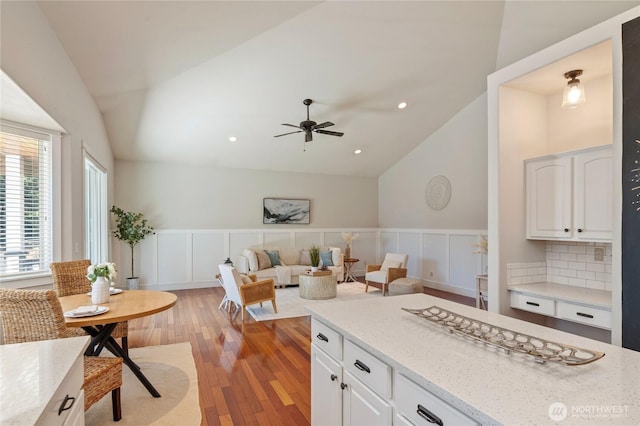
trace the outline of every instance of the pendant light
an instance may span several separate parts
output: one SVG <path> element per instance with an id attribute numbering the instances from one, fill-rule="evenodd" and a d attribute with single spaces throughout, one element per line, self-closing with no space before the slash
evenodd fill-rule
<path id="1" fill-rule="evenodd" d="M 564 77 L 569 80 L 564 90 L 562 105 L 563 108 L 574 108 L 586 102 L 584 86 L 577 77 L 583 74 L 583 70 L 572 70 L 564 74 Z"/>

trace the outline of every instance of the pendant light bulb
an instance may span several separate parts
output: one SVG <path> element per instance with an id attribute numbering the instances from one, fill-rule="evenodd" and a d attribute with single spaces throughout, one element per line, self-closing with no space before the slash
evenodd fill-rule
<path id="1" fill-rule="evenodd" d="M 583 74 L 583 70 L 573 70 L 564 74 L 565 78 L 569 79 L 563 93 L 562 108 L 574 108 L 586 102 L 584 86 L 577 77 Z"/>

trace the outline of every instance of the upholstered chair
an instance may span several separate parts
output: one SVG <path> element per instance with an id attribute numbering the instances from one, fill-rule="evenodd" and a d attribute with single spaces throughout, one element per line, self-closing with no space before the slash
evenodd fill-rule
<path id="1" fill-rule="evenodd" d="M 232 266 L 226 264 L 222 264 L 218 266 L 220 272 L 222 285 L 226 293 L 226 298 L 230 305 L 233 304 L 241 308 L 241 318 L 244 322 L 245 307 L 249 305 L 259 303 L 262 307 L 262 302 L 271 301 L 275 313 L 277 313 L 275 288 L 273 279 L 268 279 L 259 281 L 255 281 L 255 275 L 251 277 L 243 276 Z"/>
<path id="2" fill-rule="evenodd" d="M 0 289 L 0 315 L 2 319 L 2 327 L 6 344 L 74 337 L 86 335 L 83 330 L 79 329 L 66 327 L 61 305 L 55 290 Z M 84 356 L 84 411 L 111 391 L 113 417 L 114 421 L 119 421 L 121 417 L 120 389 L 122 384 L 122 359 L 115 357 L 94 357 Z"/>
<path id="3" fill-rule="evenodd" d="M 407 274 L 407 269 L 408 255 L 404 254 L 391 253 L 387 253 L 382 264 L 378 265 L 366 265 L 365 284 L 365 291 L 366 293 L 371 282 L 382 284 L 382 293 L 384 297 L 388 284 L 399 278 L 405 278 Z"/>
<path id="4" fill-rule="evenodd" d="M 81 260 L 50 263 L 50 268 L 52 272 L 53 282 L 54 289 L 59 297 L 77 294 L 87 293 L 91 291 L 91 283 L 86 277 L 88 268 L 91 264 L 90 260 Z M 115 338 L 122 338 L 122 349 L 128 354 L 128 322 L 119 322 L 111 335 Z"/>

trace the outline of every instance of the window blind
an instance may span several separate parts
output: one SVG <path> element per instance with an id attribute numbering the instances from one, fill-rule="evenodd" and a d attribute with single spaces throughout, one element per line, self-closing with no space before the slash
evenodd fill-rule
<path id="1" fill-rule="evenodd" d="M 50 136 L 18 129 L 11 131 L 3 126 L 0 136 L 0 277 L 27 275 L 47 271 L 52 258 L 51 195 L 51 173 Z"/>

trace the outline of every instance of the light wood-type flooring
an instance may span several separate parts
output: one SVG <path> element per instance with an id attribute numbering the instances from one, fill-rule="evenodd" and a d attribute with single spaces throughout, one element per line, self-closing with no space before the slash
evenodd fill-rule
<path id="1" fill-rule="evenodd" d="M 198 376 L 200 401 L 204 425 L 310 425 L 310 317 L 306 317 L 257 322 L 247 315 L 243 324 L 239 315 L 232 317 L 218 307 L 224 295 L 222 287 L 174 291 L 179 300 L 172 309 L 152 316 L 129 321 L 129 347 L 169 344 L 187 341 L 191 343 Z M 425 293 L 473 306 L 475 299 L 434 290 L 426 289 Z"/>

